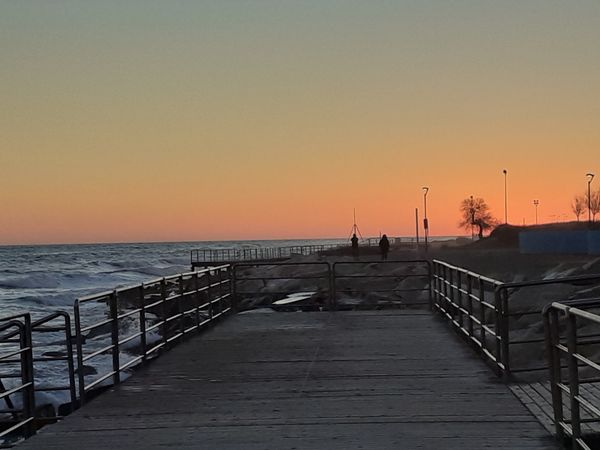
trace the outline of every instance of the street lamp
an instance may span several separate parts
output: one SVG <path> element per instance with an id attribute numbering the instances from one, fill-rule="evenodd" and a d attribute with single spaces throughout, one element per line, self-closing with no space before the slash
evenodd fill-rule
<path id="1" fill-rule="evenodd" d="M 471 224 L 472 240 L 474 240 L 474 233 L 475 215 L 475 211 L 473 195 L 471 195 L 470 198 L 470 208 L 471 220 Z"/>
<path id="2" fill-rule="evenodd" d="M 535 223 L 537 226 L 538 222 L 538 210 L 539 200 L 535 199 L 534 201 L 533 199 L 533 203 L 535 207 Z"/>
<path id="3" fill-rule="evenodd" d="M 591 201 L 591 183 L 594 177 L 594 173 L 587 173 L 586 175 L 588 178 L 588 220 L 590 224 L 592 222 Z"/>
<path id="4" fill-rule="evenodd" d="M 507 218 L 507 170 L 505 169 L 503 170 L 504 178 L 504 199 L 505 219 L 505 224 L 507 224 L 508 223 Z"/>
<path id="5" fill-rule="evenodd" d="M 424 217 L 423 221 L 424 225 L 424 235 L 425 249 L 427 252 L 428 248 L 428 240 L 429 230 L 427 214 L 427 195 L 429 190 L 430 189 L 426 186 L 422 188 L 424 192 Z"/>

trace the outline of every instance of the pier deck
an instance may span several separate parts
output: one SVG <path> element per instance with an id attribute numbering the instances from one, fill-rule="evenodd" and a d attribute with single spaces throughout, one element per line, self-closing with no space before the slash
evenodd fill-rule
<path id="1" fill-rule="evenodd" d="M 471 350 L 444 323 L 427 312 L 398 311 L 286 313 L 269 313 L 257 311 L 231 317 L 211 330 L 180 345 L 147 366 L 117 388 L 95 399 L 60 423 L 46 427 L 19 447 L 23 450 L 79 449 L 92 450 L 124 448 L 131 449 L 389 449 L 554 449 L 558 447 L 553 438 L 513 394 Z"/>

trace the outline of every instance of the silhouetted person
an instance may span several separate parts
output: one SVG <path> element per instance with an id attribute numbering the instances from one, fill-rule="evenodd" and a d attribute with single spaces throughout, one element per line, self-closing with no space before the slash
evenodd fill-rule
<path id="1" fill-rule="evenodd" d="M 384 234 L 380 240 L 379 242 L 379 246 L 381 253 L 382 256 L 382 260 L 387 260 L 387 256 L 389 251 L 390 243 L 386 235 Z"/>
<path id="2" fill-rule="evenodd" d="M 351 240 L 352 254 L 355 259 L 358 259 L 358 255 L 359 251 L 358 246 L 358 239 L 355 233 L 352 236 Z"/>

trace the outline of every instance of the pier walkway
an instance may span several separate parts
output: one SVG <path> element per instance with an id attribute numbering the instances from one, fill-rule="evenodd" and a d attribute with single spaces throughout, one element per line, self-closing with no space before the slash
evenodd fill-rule
<path id="1" fill-rule="evenodd" d="M 21 450 L 116 449 L 391 449 L 557 449 L 558 444 L 509 389 L 494 374 L 479 357 L 458 338 L 445 322 L 426 311 L 372 311 L 281 313 L 258 310 L 232 316 L 208 331 L 181 344 L 135 373 L 130 379 L 97 398 L 59 423 L 43 428 L 38 434 L 19 446 Z"/>

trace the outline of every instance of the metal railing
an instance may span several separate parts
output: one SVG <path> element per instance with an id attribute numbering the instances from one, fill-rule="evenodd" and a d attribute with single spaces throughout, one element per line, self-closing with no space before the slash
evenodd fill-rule
<path id="1" fill-rule="evenodd" d="M 495 295 L 495 290 L 503 284 L 499 281 L 441 261 L 434 260 L 432 277 L 433 291 L 433 306 L 463 335 L 482 352 L 484 358 L 491 362 L 494 367 L 501 372 L 506 371 L 502 353 L 503 345 L 502 326 L 502 309 Z"/>
<path id="2" fill-rule="evenodd" d="M 600 310 L 600 298 L 573 301 L 555 302 L 546 307 L 543 314 L 547 354 L 550 371 L 550 383 L 552 395 L 553 411 L 557 437 L 562 440 L 568 436 L 572 442 L 572 448 L 590 450 L 597 447 L 599 441 L 600 429 L 597 425 L 600 421 L 600 361 L 598 354 L 600 323 L 600 314 L 589 311 L 591 309 Z"/>
<path id="3" fill-rule="evenodd" d="M 306 300 L 304 307 L 308 309 L 315 309 L 322 308 L 333 309 L 331 298 L 332 289 L 331 284 L 331 267 L 329 263 L 323 262 L 310 262 L 292 263 L 278 262 L 276 263 L 245 263 L 235 264 L 233 270 L 233 290 L 236 309 L 245 309 L 276 305 L 277 301 L 285 300 L 288 296 L 299 293 L 298 280 L 302 280 L 301 290 L 305 296 L 300 300 Z M 281 306 L 285 305 L 284 301 Z"/>
<path id="4" fill-rule="evenodd" d="M 332 304 L 336 306 L 340 295 L 370 297 L 375 304 L 401 307 L 408 306 L 420 306 L 425 305 L 432 306 L 432 287 L 431 282 L 432 272 L 431 263 L 426 260 L 384 260 L 382 261 L 369 261 L 335 262 L 332 266 Z M 378 301 L 378 295 L 383 295 L 386 300 Z M 388 294 L 394 294 L 396 298 L 390 298 Z"/>
<path id="5" fill-rule="evenodd" d="M 340 244 L 327 244 L 325 245 L 313 245 L 257 248 L 241 248 L 219 249 L 197 249 L 191 250 L 190 260 L 193 267 L 196 266 L 217 263 L 228 263 L 254 261 L 274 261 L 280 259 L 286 259 L 296 255 L 301 255 L 305 256 L 340 247 Z"/>
<path id="6" fill-rule="evenodd" d="M 45 405 L 36 403 L 35 393 L 42 392 L 46 393 L 63 391 L 68 393 L 69 402 L 66 414 L 74 410 L 77 404 L 72 346 L 71 325 L 69 315 L 64 312 L 55 312 L 32 322 L 30 314 L 20 314 L 0 319 L 0 322 L 19 323 L 20 327 L 11 331 L 6 330 L 0 339 L 0 346 L 5 349 L 25 341 L 26 349 L 12 352 L 12 357 L 0 358 L 0 366 L 2 370 L 0 377 L 0 391 L 13 392 L 3 397 L 7 409 L 1 410 L 0 415 L 10 413 L 13 420 L 18 417 L 28 424 L 28 427 L 12 427 L 0 433 L 0 437 L 22 428 L 24 437 L 33 434 L 37 427 L 47 422 L 53 422 L 63 417 L 59 411 L 55 411 L 47 417 L 38 408 Z M 66 383 L 57 385 L 33 381 L 36 376 L 41 377 L 42 365 L 46 366 L 56 362 L 64 364 Z M 14 403 L 10 396 L 16 394 L 18 387 L 6 391 L 1 379 L 21 379 L 24 386 L 23 374 L 32 382 L 31 386 L 22 393 L 20 401 L 22 407 L 18 410 L 14 407 Z M 42 335 L 51 335 L 46 339 L 41 339 Z M 0 420 L 4 424 L 5 420 Z"/>
<path id="7" fill-rule="evenodd" d="M 519 324 L 530 320 L 537 321 L 541 318 L 544 306 L 555 301 L 560 301 L 565 297 L 565 293 L 558 289 L 561 285 L 566 288 L 572 287 L 568 300 L 576 300 L 590 296 L 585 288 L 600 285 L 600 274 L 588 274 L 590 275 L 569 276 L 550 279 L 504 283 L 496 289 L 495 295 L 501 306 L 503 329 L 503 361 L 507 374 L 532 374 L 536 372 L 545 372 L 548 368 L 547 362 L 543 357 L 545 345 L 545 340 L 543 327 L 528 327 L 524 333 Z M 541 289 L 548 287 L 547 297 L 542 300 L 540 304 L 535 304 L 528 306 L 531 302 L 525 302 L 519 301 L 524 298 L 528 299 L 530 294 L 540 295 Z M 539 358 L 533 358 L 529 355 L 539 355 Z M 578 293 L 574 288 L 582 288 Z M 521 299 L 515 298 L 518 293 Z"/>
<path id="8" fill-rule="evenodd" d="M 224 265 L 207 269 L 160 278 L 133 286 L 114 290 L 77 299 L 74 306 L 75 328 L 77 351 L 77 368 L 79 395 L 82 405 L 92 390 L 120 383 L 124 372 L 154 356 L 158 351 L 173 344 L 189 334 L 200 329 L 231 310 L 231 265 Z M 99 369 L 91 370 L 88 364 L 93 360 Z M 96 320 L 99 315 L 105 316 L 102 320 Z M 88 380 L 94 374 L 94 380 Z"/>
<path id="9" fill-rule="evenodd" d="M 523 297 L 527 297 L 527 290 L 531 289 L 532 294 L 539 294 L 539 289 L 544 286 L 574 285 L 579 286 L 597 285 L 600 281 L 600 274 L 565 277 L 550 279 L 505 283 L 435 259 L 433 265 L 433 296 L 435 308 L 454 325 L 456 329 L 477 347 L 498 372 L 505 376 L 520 374 L 530 374 L 547 370 L 547 362 L 543 357 L 545 340 L 541 323 L 539 327 L 531 327 L 527 319 L 531 317 L 533 321 L 540 320 L 544 305 L 560 298 L 561 293 L 553 293 L 554 298 L 546 300 L 541 306 L 529 302 L 513 302 L 515 294 L 520 293 Z M 579 294 L 572 292 L 573 300 Z"/>
<path id="10" fill-rule="evenodd" d="M 7 436 L 14 432 L 21 431 L 25 437 L 32 436 L 35 432 L 34 424 L 35 404 L 32 348 L 31 341 L 31 323 L 25 323 L 17 318 L 10 317 L 0 320 L 0 366 L 4 370 L 0 377 L 0 400 L 6 406 L 0 410 L 2 429 L 0 429 L 0 443 Z M 9 378 L 13 381 L 7 389 L 1 380 Z M 16 405 L 11 396 L 20 396 L 20 406 Z"/>

